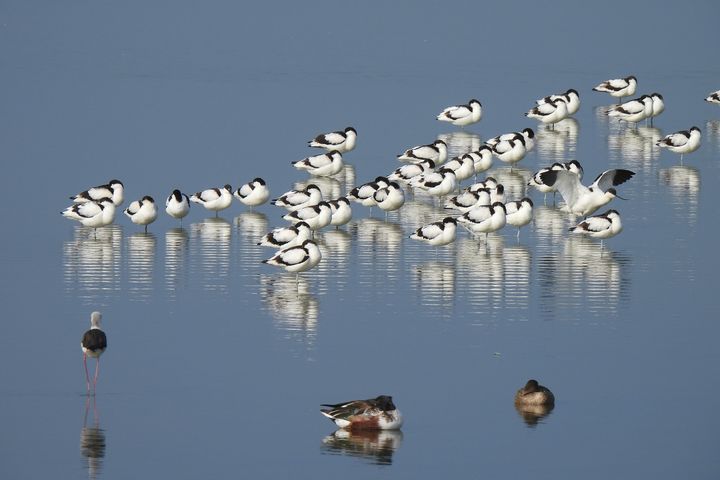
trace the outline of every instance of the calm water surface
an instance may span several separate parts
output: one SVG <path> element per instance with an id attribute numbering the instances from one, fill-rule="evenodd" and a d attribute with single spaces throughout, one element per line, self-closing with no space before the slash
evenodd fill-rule
<path id="1" fill-rule="evenodd" d="M 717 4 L 644 9 L 618 4 L 604 12 L 573 4 L 482 7 L 474 3 L 355 5 L 350 10 L 331 3 L 242 7 L 231 2 L 157 4 L 74 2 L 9 2 L 0 8 L 3 176 L 5 231 L 0 237 L 0 289 L 4 313 L 0 328 L 0 473 L 7 478 L 330 478 L 519 478 L 530 473 L 537 478 L 718 478 L 719 469 L 716 408 L 720 394 L 716 287 L 720 137 L 720 109 L 701 100 L 720 86 L 715 53 Z M 93 233 L 58 216 L 70 194 L 119 177 L 126 185 L 126 203 L 147 194 L 163 200 L 175 186 L 187 192 L 264 177 L 275 195 L 309 181 L 288 164 L 311 153 L 304 143 L 315 134 L 354 125 L 359 133 L 358 148 L 345 156 L 349 165 L 336 178 L 312 180 L 333 197 L 398 166 L 394 156 L 409 146 L 443 138 L 453 155 L 474 148 L 493 135 L 534 125 L 522 116 L 536 97 L 575 87 L 584 102 L 576 117 L 537 134 L 537 148 L 512 171 L 496 162 L 491 172 L 514 198 L 524 194 L 526 181 L 539 166 L 578 158 L 589 181 L 606 168 L 629 168 L 637 173 L 611 206 L 621 211 L 625 230 L 601 249 L 599 243 L 567 235 L 573 219 L 534 191 L 535 221 L 517 237 L 509 228 L 481 243 L 462 232 L 455 243 L 437 250 L 407 239 L 416 227 L 446 215 L 435 200 L 418 193 L 390 216 L 358 206 L 348 227 L 319 233 L 322 264 L 299 279 L 259 263 L 273 252 L 254 244 L 268 230 L 284 224 L 280 209 L 267 205 L 250 212 L 236 202 L 218 218 L 196 207 L 181 225 L 162 213 L 146 234 L 119 213 L 116 224 Z M 407 419 L 401 432 L 346 434 L 318 414 L 319 404 L 380 395 L 391 394 Z M 639 78 L 639 93 L 661 91 L 668 107 L 653 125 L 631 129 L 602 115 L 611 98 L 590 91 L 600 80 L 632 74 Z M 86 398 L 79 341 L 93 310 L 102 310 L 110 347 L 102 359 L 97 397 Z M 553 412 L 516 412 L 511 398 L 529 377 L 551 386 L 558 400 Z M 432 119 L 444 106 L 476 97 L 484 102 L 483 122 L 461 132 Z M 703 130 L 703 146 L 680 165 L 678 157 L 653 146 L 661 136 L 696 125 Z M 563 16 L 547 16 L 545 9 L 564 9 Z M 633 29 L 634 38 L 608 34 Z"/>

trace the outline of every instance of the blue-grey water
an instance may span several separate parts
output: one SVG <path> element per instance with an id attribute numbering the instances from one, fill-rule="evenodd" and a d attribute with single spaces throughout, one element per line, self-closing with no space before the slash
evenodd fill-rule
<path id="1" fill-rule="evenodd" d="M 506 2 L 502 6 L 471 2 L 270 2 L 252 5 L 228 1 L 184 2 L 8 1 L 0 5 L 0 142 L 3 233 L 0 237 L 0 473 L 3 478 L 480 478 L 717 478 L 720 472 L 717 407 L 720 394 L 719 304 L 716 294 L 720 136 L 720 107 L 702 101 L 720 86 L 716 2 L 630 4 L 612 1 L 590 6 L 575 2 Z M 481 243 L 464 233 L 440 252 L 406 238 L 416 227 L 445 215 L 420 193 L 390 217 L 355 206 L 351 225 L 319 234 L 324 261 L 301 279 L 259 263 L 273 252 L 254 244 L 263 233 L 284 223 L 279 209 L 268 204 L 251 213 L 237 202 L 217 219 L 196 206 L 181 226 L 163 212 L 146 235 L 119 212 L 114 225 L 94 233 L 59 216 L 70 195 L 117 177 L 126 184 L 126 204 L 148 193 L 161 203 L 175 186 L 187 192 L 264 177 L 275 195 L 309 179 L 288 164 L 311 153 L 304 143 L 318 133 L 354 126 L 360 134 L 357 148 L 345 156 L 349 165 L 337 178 L 316 181 L 334 196 L 397 167 L 395 156 L 405 148 L 444 137 L 458 153 L 497 134 L 536 125 L 522 116 L 536 98 L 571 88 L 579 90 L 583 105 L 574 119 L 538 133 L 537 148 L 511 172 L 496 161 L 492 172 L 517 197 L 531 172 L 554 161 L 581 160 L 588 180 L 609 167 L 637 171 L 612 205 L 622 214 L 625 231 L 604 244 L 567 235 L 572 220 L 535 191 L 536 221 L 517 238 L 509 228 Z M 318 413 L 319 404 L 380 395 L 391 394 L 407 419 L 403 431 L 344 435 Z M 667 108 L 651 127 L 627 128 L 601 114 L 612 98 L 590 90 L 601 80 L 635 74 L 639 93 L 662 92 Z M 93 310 L 102 310 L 108 339 L 95 398 L 87 398 L 79 341 Z M 541 419 L 514 410 L 513 394 L 531 377 L 555 391 L 556 409 Z M 475 97 L 484 103 L 484 120 L 462 131 L 433 119 L 443 107 Z M 703 147 L 683 160 L 653 145 L 660 136 L 695 125 L 703 129 Z"/>

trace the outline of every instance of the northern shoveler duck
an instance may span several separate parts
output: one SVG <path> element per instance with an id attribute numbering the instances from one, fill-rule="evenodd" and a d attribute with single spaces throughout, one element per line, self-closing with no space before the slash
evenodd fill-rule
<path id="1" fill-rule="evenodd" d="M 523 388 L 518 390 L 515 396 L 515 403 L 518 405 L 525 405 L 529 406 L 534 405 L 543 405 L 547 406 L 554 405 L 554 395 L 548 388 L 540 384 L 534 379 L 530 379 Z"/>
<path id="2" fill-rule="evenodd" d="M 335 422 L 338 427 L 351 430 L 358 429 L 395 430 L 400 428 L 403 420 L 400 412 L 393 403 L 391 396 L 381 395 L 375 398 L 364 400 L 356 400 L 335 404 L 322 404 L 321 413 L 328 418 Z"/>

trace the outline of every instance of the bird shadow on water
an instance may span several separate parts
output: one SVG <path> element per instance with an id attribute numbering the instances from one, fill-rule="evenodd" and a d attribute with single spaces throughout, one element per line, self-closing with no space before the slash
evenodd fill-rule
<path id="1" fill-rule="evenodd" d="M 351 431 L 340 429 L 322 439 L 323 454 L 339 455 L 358 458 L 375 465 L 383 465 L 388 466 L 392 464 L 394 454 L 401 446 L 403 435 L 400 430 L 379 430 Z"/>
<path id="2" fill-rule="evenodd" d="M 103 466 L 103 461 L 106 454 L 106 432 L 101 427 L 96 402 L 96 396 L 87 396 L 85 402 L 85 408 L 82 427 L 80 435 L 80 452 L 83 458 L 84 466 L 87 471 L 89 480 L 95 480 L 101 475 Z M 92 422 L 88 425 L 88 418 L 92 412 Z"/>

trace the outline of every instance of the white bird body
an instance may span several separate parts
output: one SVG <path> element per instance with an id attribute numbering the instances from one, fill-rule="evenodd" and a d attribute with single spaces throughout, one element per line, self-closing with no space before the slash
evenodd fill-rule
<path id="1" fill-rule="evenodd" d="M 263 204 L 268 200 L 270 193 L 266 183 L 262 178 L 258 177 L 247 183 L 246 183 L 241 186 L 234 192 L 234 196 L 244 205 L 252 207 L 258 206 Z"/>
<path id="2" fill-rule="evenodd" d="M 510 202 L 505 204 L 506 210 L 506 223 L 518 228 L 518 235 L 519 237 L 520 228 L 530 223 L 533 217 L 533 204 L 532 200 L 526 197 L 519 201 Z"/>
<path id="3" fill-rule="evenodd" d="M 704 101 L 715 104 L 720 104 L 720 90 L 713 92 L 706 97 Z"/>
<path id="4" fill-rule="evenodd" d="M 326 153 L 308 157 L 302 160 L 291 162 L 296 169 L 306 171 L 314 176 L 331 176 L 340 172 L 344 165 L 342 155 L 339 151 L 335 150 Z"/>
<path id="5" fill-rule="evenodd" d="M 447 217 L 441 221 L 432 223 L 419 228 L 412 234 L 409 238 L 426 242 L 427 243 L 432 246 L 442 246 L 453 242 L 456 237 L 456 227 L 457 223 L 455 218 L 451 217 Z"/>
<path id="6" fill-rule="evenodd" d="M 311 147 L 323 148 L 329 151 L 336 150 L 341 153 L 349 152 L 356 147 L 357 133 L 353 127 L 348 127 L 343 131 L 337 131 L 319 135 L 307 143 Z"/>
<path id="7" fill-rule="evenodd" d="M 349 192 L 348 197 L 351 200 L 359 203 L 364 206 L 372 207 L 377 204 L 374 198 L 374 193 L 379 190 L 388 186 L 390 182 L 386 177 L 378 176 L 373 182 L 369 182 L 355 188 Z"/>
<path id="8" fill-rule="evenodd" d="M 397 156 L 398 160 L 411 162 L 412 163 L 420 163 L 429 160 L 433 161 L 437 165 L 444 163 L 447 159 L 447 144 L 441 140 L 437 140 L 431 144 L 416 146 L 408 149 L 403 153 Z"/>
<path id="9" fill-rule="evenodd" d="M 473 161 L 473 169 L 475 175 L 482 173 L 490 169 L 492 165 L 492 161 L 493 155 L 492 150 L 488 145 L 483 145 L 477 150 L 466 154 L 463 156 L 469 156 Z"/>
<path id="10" fill-rule="evenodd" d="M 385 211 L 393 211 L 399 209 L 405 202 L 404 190 L 395 182 L 391 182 L 388 186 L 377 190 L 373 195 L 374 200 L 379 208 Z"/>
<path id="11" fill-rule="evenodd" d="M 232 192 L 232 187 L 227 183 L 224 187 L 207 189 L 194 194 L 190 197 L 190 201 L 201 205 L 208 210 L 218 212 L 227 208 L 231 205 L 233 197 Z"/>
<path id="12" fill-rule="evenodd" d="M 437 120 L 451 123 L 451 124 L 462 127 L 479 122 L 482 117 L 482 104 L 477 100 L 472 98 L 467 105 L 458 105 L 445 108 L 436 118 Z"/>
<path id="13" fill-rule="evenodd" d="M 610 210 L 600 215 L 590 217 L 579 223 L 577 226 L 570 228 L 570 232 L 589 236 L 593 238 L 605 239 L 613 237 L 621 232 L 623 227 L 619 213 L 614 210 Z"/>
<path id="14" fill-rule="evenodd" d="M 530 118 L 534 118 L 545 124 L 554 124 L 568 117 L 568 112 L 567 103 L 561 98 L 556 99 L 548 101 L 550 102 L 540 104 L 528 111 L 525 115 Z"/>
<path id="15" fill-rule="evenodd" d="M 505 203 L 505 199 L 504 186 L 501 184 L 496 184 L 495 188 L 490 190 L 491 200 L 491 204 L 498 203 Z"/>
<path id="16" fill-rule="evenodd" d="M 391 181 L 395 181 L 402 182 L 407 184 L 413 178 L 433 170 L 435 167 L 435 162 L 432 160 L 423 160 L 423 161 L 402 166 L 393 171 L 387 178 Z"/>
<path id="17" fill-rule="evenodd" d="M 111 224 L 114 220 L 116 208 L 114 203 L 111 198 L 104 198 L 97 201 L 89 201 L 75 204 L 65 209 L 62 213 L 63 216 L 79 222 L 84 226 L 92 228 L 99 228 Z"/>
<path id="18" fill-rule="evenodd" d="M 549 167 L 543 168 L 536 172 L 527 183 L 528 186 L 533 186 L 540 192 L 545 194 L 557 192 L 556 186 L 549 186 L 544 184 L 541 178 L 541 176 L 544 172 L 552 170 L 565 170 L 576 173 L 581 181 L 584 173 L 582 167 L 577 160 L 573 160 L 570 162 L 564 163 L 555 163 Z"/>
<path id="19" fill-rule="evenodd" d="M 146 227 L 156 220 L 158 214 L 156 205 L 153 198 L 150 196 L 145 196 L 140 200 L 134 201 L 125 209 L 124 213 L 134 224 L 141 225 Z"/>
<path id="20" fill-rule="evenodd" d="M 331 221 L 332 213 L 330 205 L 324 201 L 320 201 L 317 205 L 309 206 L 303 208 L 289 213 L 282 217 L 289 222 L 298 222 L 303 221 L 307 223 L 312 230 L 319 230 L 329 225 Z"/>
<path id="21" fill-rule="evenodd" d="M 624 78 L 612 79 L 603 82 L 592 89 L 595 91 L 609 93 L 612 97 L 619 98 L 634 95 L 637 87 L 637 79 L 633 76 L 629 76 Z"/>
<path id="22" fill-rule="evenodd" d="M 121 181 L 113 179 L 107 184 L 94 187 L 70 197 L 71 200 L 75 203 L 84 203 L 94 201 L 98 201 L 104 198 L 111 198 L 116 207 L 123 203 L 124 199 L 124 187 Z"/>
<path id="23" fill-rule="evenodd" d="M 547 96 L 540 99 L 536 100 L 536 104 L 541 105 L 539 104 L 548 103 L 554 101 L 558 99 L 563 99 L 567 105 L 568 115 L 571 116 L 575 114 L 579 110 L 580 106 L 580 99 L 579 95 L 577 91 L 573 89 L 569 89 L 563 94 L 556 94 Z"/>
<path id="24" fill-rule="evenodd" d="M 309 270 L 319 264 L 322 258 L 320 250 L 315 242 L 311 240 L 306 240 L 301 244 L 278 251 L 273 257 L 263 261 L 263 263 L 280 267 L 291 273 L 299 273 Z"/>
<path id="25" fill-rule="evenodd" d="M 662 148 L 666 148 L 672 152 L 681 154 L 681 161 L 682 159 L 682 155 L 696 151 L 700 147 L 701 141 L 701 132 L 699 128 L 694 126 L 688 131 L 680 131 L 666 136 L 655 144 Z"/>
<path id="26" fill-rule="evenodd" d="M 188 215 L 190 208 L 189 197 L 176 188 L 166 200 L 166 213 L 167 213 L 174 218 L 181 219 Z"/>
<path id="27" fill-rule="evenodd" d="M 533 150 L 534 146 L 534 139 L 535 135 L 534 131 L 530 128 L 526 128 L 519 132 L 511 132 L 497 136 L 486 141 L 485 144 L 491 148 L 502 141 L 506 141 L 511 140 L 518 135 L 522 135 L 523 136 L 526 149 L 528 152 Z"/>
<path id="28" fill-rule="evenodd" d="M 652 116 L 653 108 L 653 99 L 647 95 L 642 95 L 641 97 L 609 108 L 607 112 L 607 116 L 616 117 L 627 122 L 636 123 Z"/>
<path id="29" fill-rule="evenodd" d="M 589 187 L 581 184 L 579 176 L 573 172 L 562 170 L 552 170 L 545 172 L 540 175 L 543 183 L 550 186 L 556 186 L 564 201 L 569 212 L 577 215 L 588 216 L 617 196 L 617 192 L 613 187 L 621 184 L 632 178 L 634 172 L 622 169 L 613 169 L 601 173 Z"/>
<path id="30" fill-rule="evenodd" d="M 438 171 L 424 174 L 411 180 L 410 184 L 414 187 L 420 188 L 424 190 L 429 194 L 435 196 L 444 196 L 456 189 L 457 185 L 456 176 L 454 170 L 443 168 Z"/>
<path id="31" fill-rule="evenodd" d="M 664 99 L 662 95 L 658 93 L 653 93 L 649 96 L 652 98 L 652 110 L 651 119 L 661 114 L 665 109 Z"/>
<path id="32" fill-rule="evenodd" d="M 477 182 L 469 186 L 467 189 L 474 192 L 475 191 L 486 188 L 491 191 L 495 189 L 498 184 L 497 180 L 493 177 L 486 177 L 486 179 L 480 182 Z"/>
<path id="33" fill-rule="evenodd" d="M 280 197 L 271 201 L 274 205 L 286 208 L 290 212 L 309 206 L 316 205 L 323 200 L 322 192 L 318 186 L 310 183 L 305 189 L 299 190 L 292 190 L 285 193 Z"/>
<path id="34" fill-rule="evenodd" d="M 330 225 L 338 227 L 346 224 L 352 219 L 352 210 L 349 199 L 345 197 L 341 197 L 337 199 L 327 202 L 331 209 L 331 220 Z"/>
<path id="35" fill-rule="evenodd" d="M 268 233 L 261 238 L 257 245 L 284 249 L 299 245 L 311 238 L 312 230 L 306 222 L 302 221 L 288 227 L 277 228 Z"/>
<path id="36" fill-rule="evenodd" d="M 505 140 L 501 140 L 492 147 L 493 154 L 500 160 L 506 163 L 515 164 L 524 158 L 527 152 L 525 145 L 524 136 L 516 133 L 511 139 Z"/>
<path id="37" fill-rule="evenodd" d="M 445 206 L 446 209 L 452 209 L 457 210 L 463 214 L 477 206 L 491 205 L 491 194 L 489 189 L 485 188 L 481 188 L 474 191 L 466 190 L 461 193 L 460 194 L 449 199 Z"/>
<path id="38" fill-rule="evenodd" d="M 478 206 L 457 218 L 457 221 L 474 234 L 483 233 L 488 234 L 497 231 L 506 225 L 506 213 L 504 204 L 497 202 L 489 206 Z"/>

